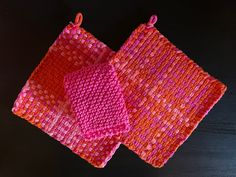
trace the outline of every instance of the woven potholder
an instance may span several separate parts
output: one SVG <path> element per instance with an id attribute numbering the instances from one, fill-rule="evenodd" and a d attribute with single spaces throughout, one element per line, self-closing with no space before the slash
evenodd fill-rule
<path id="1" fill-rule="evenodd" d="M 116 74 L 114 67 L 107 63 L 102 64 L 98 64 L 86 67 L 65 76 L 64 82 L 66 91 L 70 99 L 71 105 L 75 113 L 79 123 L 82 135 L 86 139 L 90 140 L 103 138 L 107 136 L 121 135 L 129 130 L 129 125 L 127 112 L 124 101 L 122 92 Z"/>
<path id="2" fill-rule="evenodd" d="M 120 144 L 115 137 L 92 141 L 87 141 L 82 138 L 78 123 L 72 111 L 64 90 L 63 80 L 65 75 L 74 71 L 79 70 L 82 66 L 86 66 L 98 63 L 103 63 L 113 55 L 113 52 L 108 47 L 98 40 L 92 35 L 79 26 L 79 21 L 75 21 L 77 23 L 68 25 L 65 28 L 56 40 L 38 66 L 31 75 L 19 95 L 12 110 L 17 115 L 25 119 L 41 129 L 80 156 L 96 167 L 103 167 L 112 156 Z M 81 14 L 78 14 L 76 19 L 81 18 Z"/>
<path id="3" fill-rule="evenodd" d="M 118 78 L 122 87 L 127 109 L 130 117 L 130 121 L 131 129 L 123 139 L 122 143 L 139 155 L 142 159 L 156 167 L 161 167 L 174 153 L 177 149 L 189 136 L 203 118 L 213 106 L 221 97 L 226 90 L 226 86 L 212 77 L 190 59 L 181 51 L 178 49 L 153 26 L 156 20 L 156 16 L 153 16 L 148 24 L 141 24 L 138 28 L 134 30 L 132 34 L 121 48 L 112 58 L 111 63 L 115 66 Z"/>

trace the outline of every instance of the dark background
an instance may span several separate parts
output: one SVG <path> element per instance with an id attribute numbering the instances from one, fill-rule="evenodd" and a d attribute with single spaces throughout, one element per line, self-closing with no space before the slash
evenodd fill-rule
<path id="1" fill-rule="evenodd" d="M 30 0 L 0 0 L 0 177 L 42 177 L 99 176 L 104 177 L 108 176 L 119 177 L 123 176 L 152 177 L 236 177 L 236 66 L 235 62 L 236 22 L 236 4 L 234 0 L 216 1 L 180 1 L 136 0 L 132 1 L 122 0 L 91 1 L 67 0 L 40 0 L 36 1 Z M 159 18 L 156 27 L 179 48 L 192 58 L 209 73 L 228 85 L 228 90 L 222 99 L 207 116 L 192 135 L 162 169 L 156 169 L 147 164 L 122 145 L 104 169 L 97 169 L 93 167 L 58 142 L 25 121 L 11 114 L 11 108 L 17 95 L 29 76 L 63 28 L 72 20 L 79 10 L 84 14 L 84 20 L 82 26 L 113 49 L 117 51 L 124 41 L 139 24 L 147 21 L 152 14 L 157 14 Z"/>

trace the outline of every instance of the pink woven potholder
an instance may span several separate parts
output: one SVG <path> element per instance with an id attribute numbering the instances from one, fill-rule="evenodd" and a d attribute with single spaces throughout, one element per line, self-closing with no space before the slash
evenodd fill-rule
<path id="1" fill-rule="evenodd" d="M 86 141 L 81 135 L 80 129 L 77 120 L 71 110 L 71 107 L 64 90 L 63 80 L 65 75 L 78 70 L 82 67 L 105 62 L 115 53 L 92 35 L 79 26 L 82 21 L 78 21 L 83 17 L 78 13 L 75 23 L 67 26 L 65 28 L 56 40 L 38 66 L 31 75 L 19 95 L 12 110 L 17 115 L 25 119 L 41 129 L 80 156 L 96 167 L 104 167 L 120 144 L 115 137 L 102 139 L 93 141 Z"/>
<path id="2" fill-rule="evenodd" d="M 66 90 L 71 102 L 72 107 L 75 113 L 79 123 L 83 137 L 90 140 L 102 138 L 108 136 L 118 135 L 127 132 L 129 128 L 128 116 L 119 82 L 116 76 L 116 73 L 112 65 L 108 64 L 99 64 L 90 66 L 83 68 L 76 72 L 67 75 L 64 80 Z"/>

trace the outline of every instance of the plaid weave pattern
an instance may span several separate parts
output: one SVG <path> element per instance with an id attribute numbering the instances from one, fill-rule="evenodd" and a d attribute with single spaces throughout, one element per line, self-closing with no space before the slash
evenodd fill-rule
<path id="1" fill-rule="evenodd" d="M 70 100 L 72 107 L 77 118 L 80 126 L 81 132 L 83 137 L 90 140 L 103 138 L 107 136 L 121 135 L 129 130 L 129 125 L 127 112 L 124 101 L 123 97 L 117 77 L 113 66 L 109 64 L 105 63 L 106 64 L 98 64 L 86 67 L 65 76 L 64 81 L 65 89 Z"/>
<path id="2" fill-rule="evenodd" d="M 115 66 L 120 83 L 123 90 L 124 97 L 130 120 L 131 128 L 128 134 L 122 138 L 122 143 L 139 155 L 144 160 L 154 166 L 159 167 L 163 166 L 166 162 L 174 153 L 177 149 L 188 137 L 207 113 L 220 98 L 226 90 L 226 86 L 206 73 L 196 64 L 164 37 L 155 27 L 151 27 L 143 23 L 136 29 L 117 53 L 112 58 L 111 63 Z"/>
<path id="3" fill-rule="evenodd" d="M 96 167 L 103 167 L 112 156 L 120 144 L 115 137 L 91 141 L 86 141 L 81 135 L 80 129 L 65 93 L 63 83 L 63 79 L 65 75 L 80 69 L 82 67 L 94 64 L 106 62 L 114 53 L 105 45 L 83 29 L 75 25 L 69 24 L 63 31 L 51 47 L 39 65 L 34 71 L 24 86 L 17 99 L 12 110 L 15 114 L 25 119 L 41 129 L 80 156 Z"/>

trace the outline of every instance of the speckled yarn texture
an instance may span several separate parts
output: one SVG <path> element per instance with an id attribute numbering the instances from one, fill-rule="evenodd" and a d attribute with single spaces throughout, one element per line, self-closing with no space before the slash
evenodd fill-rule
<path id="1" fill-rule="evenodd" d="M 106 45 L 99 41 L 92 35 L 77 25 L 71 24 L 65 27 L 65 28 L 51 47 L 41 62 L 33 72 L 20 93 L 12 109 L 15 114 L 25 119 L 59 141 L 64 145 L 96 167 L 104 167 L 120 144 L 115 137 L 109 137 L 98 140 L 90 141 L 85 140 L 81 135 L 80 128 L 72 110 L 64 89 L 64 85 L 63 80 L 66 75 L 70 73 L 78 70 L 83 67 L 106 62 L 114 53 Z"/>
<path id="2" fill-rule="evenodd" d="M 106 63 L 104 64 L 98 64 L 86 67 L 65 76 L 64 81 L 65 89 L 70 100 L 73 109 L 77 119 L 80 126 L 81 132 L 83 137 L 90 140 L 103 138 L 107 136 L 111 137 L 115 135 L 121 135 L 129 130 L 129 124 L 127 112 L 120 85 L 119 84 L 114 67 L 111 65 Z"/>
<path id="3" fill-rule="evenodd" d="M 128 134 L 122 139 L 122 143 L 141 157 L 141 158 L 155 167 L 162 167 L 178 148 L 189 136 L 203 118 L 213 106 L 221 97 L 226 90 L 226 86 L 211 76 L 207 73 L 178 49 L 153 26 L 148 24 L 141 24 L 131 35 L 118 52 L 112 58 L 110 63 L 114 65 L 122 88 L 129 116 L 131 128 Z"/>
<path id="4" fill-rule="evenodd" d="M 200 122 L 223 95 L 226 89 L 225 85 L 211 76 L 178 49 L 153 26 L 157 18 L 152 18 L 148 24 L 142 24 L 137 28 L 133 32 L 117 53 L 113 51 L 89 33 L 79 26 L 82 21 L 82 15 L 76 15 L 77 25 L 71 24 L 66 27 L 48 51 L 37 68 L 33 72 L 15 101 L 12 111 L 17 115 L 25 119 L 51 136 L 96 167 L 104 167 L 121 143 L 137 154 L 142 159 L 155 167 L 162 167 L 191 134 Z M 94 139 L 94 132 L 90 133 L 91 129 L 96 130 L 99 126 L 105 128 L 108 122 L 100 116 L 108 114 L 115 110 L 114 115 L 121 121 L 117 124 L 126 126 L 127 120 L 130 125 L 129 131 L 120 135 L 112 132 L 114 136 L 103 137 L 107 132 L 95 133 L 100 135 L 99 139 Z M 73 98 L 74 93 L 80 102 L 84 99 L 90 103 L 98 100 L 103 104 L 108 101 L 107 113 L 97 114 L 95 120 L 99 117 L 104 122 L 100 125 L 91 123 L 89 116 L 94 114 L 94 109 L 87 115 Z M 94 80 L 94 83 L 100 82 L 104 85 L 117 89 L 117 92 L 106 93 L 100 88 L 91 82 L 92 78 L 91 67 L 101 64 L 99 69 L 112 65 L 110 75 L 103 71 L 99 76 L 104 75 L 106 79 Z M 73 85 L 78 81 L 70 83 L 73 87 L 65 87 L 69 94 L 67 95 L 64 89 L 64 77 L 71 73 L 78 73 L 80 81 L 86 85 Z M 97 96 L 96 100 L 87 93 L 85 89 L 93 89 L 97 88 L 93 94 Z M 103 100 L 97 93 L 102 92 L 107 98 Z M 85 133 L 89 132 L 88 136 L 91 140 L 84 139 Z M 84 93 L 72 91 L 76 87 Z M 117 97 L 117 93 L 122 96 L 123 101 Z M 120 88 L 116 88 L 117 82 L 119 82 Z M 116 75 L 114 80 L 108 80 Z M 85 119 L 85 124 L 79 121 Z M 115 119 L 108 116 L 110 121 Z M 107 96 L 111 93 L 112 98 Z M 117 111 L 122 113 L 117 115 Z M 92 103 L 97 106 L 97 103 Z"/>

